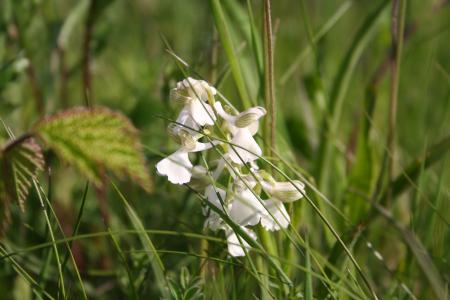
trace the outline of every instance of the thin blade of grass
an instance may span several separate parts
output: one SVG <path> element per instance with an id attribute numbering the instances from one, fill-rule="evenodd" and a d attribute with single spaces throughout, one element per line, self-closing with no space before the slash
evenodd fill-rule
<path id="1" fill-rule="evenodd" d="M 81 290 L 84 299 L 88 299 L 81 275 L 78 269 L 75 259 L 71 250 L 71 247 L 68 242 L 64 243 L 68 253 L 66 257 L 70 257 Z M 55 220 L 57 227 L 58 228 L 61 235 L 65 238 L 65 235 L 61 224 L 52 206 L 50 201 L 47 196 L 42 187 L 36 180 L 35 182 L 36 184 L 40 190 L 36 192 L 41 195 L 45 200 L 46 203 L 49 208 L 49 209 Z M 61 269 L 64 270 L 65 266 L 64 261 L 61 265 Z M 52 243 L 55 244 L 57 240 L 52 240 Z"/>
<path id="2" fill-rule="evenodd" d="M 111 239 L 116 250 L 120 260 L 124 266 L 128 279 L 128 284 L 130 288 L 130 292 L 133 297 L 133 299 L 139 299 L 139 298 L 134 285 L 134 280 L 132 275 L 131 270 L 127 263 L 126 258 L 120 246 L 119 242 L 114 234 L 110 228 L 107 229 L 110 234 Z"/>
<path id="3" fill-rule="evenodd" d="M 332 86 L 330 98 L 328 105 L 328 114 L 322 127 L 322 139 L 317 160 L 316 175 L 319 188 L 322 192 L 326 192 L 329 174 L 332 152 L 341 116 L 344 100 L 355 68 L 365 48 L 366 48 L 382 14 L 390 2 L 389 0 L 383 0 L 377 6 L 365 19 L 358 31 L 340 66 L 336 77 Z"/>
<path id="4" fill-rule="evenodd" d="M 342 17 L 349 9 L 355 1 L 350 0 L 345 2 L 344 2 L 328 20 L 328 21 L 319 28 L 317 32 L 312 39 L 313 43 L 315 44 L 331 30 Z M 288 69 L 284 72 L 280 78 L 280 84 L 283 85 L 288 81 L 299 67 L 300 65 L 310 52 L 312 51 L 311 44 L 307 44 L 309 45 L 303 49 L 294 59 L 292 63 Z"/>
<path id="5" fill-rule="evenodd" d="M 213 16 L 220 39 L 230 65 L 231 70 L 244 108 L 248 108 L 252 105 L 242 73 L 238 59 L 236 56 L 235 50 L 229 29 L 229 24 L 226 18 L 221 4 L 219 0 L 210 0 L 211 9 L 212 9 Z"/>
<path id="6" fill-rule="evenodd" d="M 446 299 L 447 293 L 447 289 L 441 276 L 438 270 L 430 256 L 427 250 L 420 240 L 415 234 L 395 220 L 391 213 L 377 203 L 374 202 L 373 205 L 380 215 L 381 215 L 389 221 L 400 234 L 410 249 L 413 253 L 420 267 L 432 288 L 438 300 L 439 299 Z"/>
<path id="7" fill-rule="evenodd" d="M 13 267 L 17 274 L 27 281 L 33 288 L 33 291 L 38 298 L 42 300 L 42 296 L 40 294 L 40 293 L 44 294 L 48 299 L 54 300 L 55 298 L 47 292 L 41 288 L 41 287 L 27 271 L 13 258 L 8 256 L 7 259 L 12 263 Z M 7 254 L 7 251 L 0 243 L 0 253 L 4 258 Z"/>
<path id="8" fill-rule="evenodd" d="M 61 290 L 62 296 L 65 300 L 66 296 L 66 293 L 63 273 L 62 268 L 61 260 L 59 252 L 57 245 L 55 241 L 55 237 L 48 213 L 44 203 L 44 201 L 39 189 L 37 182 L 33 178 L 33 184 L 38 196 L 40 203 L 41 208 L 43 212 L 46 224 L 49 230 L 49 232 L 51 239 L 55 257 L 56 260 L 59 279 L 59 285 Z"/>
<path id="9" fill-rule="evenodd" d="M 309 241 L 309 237 L 307 235 L 305 239 L 306 241 L 306 245 L 305 254 L 306 252 L 305 261 L 305 267 L 308 271 L 305 275 L 305 300 L 313 300 L 313 285 L 312 278 L 311 273 L 312 275 L 312 269 L 310 255 Z"/>
<path id="10" fill-rule="evenodd" d="M 158 255 L 155 247 L 152 241 L 146 232 L 144 227 L 142 223 L 137 214 L 131 206 L 115 184 L 111 181 L 113 188 L 118 195 L 121 200 L 126 210 L 128 216 L 133 226 L 139 233 L 139 238 L 145 250 L 147 251 L 156 280 L 158 288 L 165 299 L 171 299 L 171 293 L 170 295 L 169 285 L 165 276 L 165 269 L 161 259 Z"/>

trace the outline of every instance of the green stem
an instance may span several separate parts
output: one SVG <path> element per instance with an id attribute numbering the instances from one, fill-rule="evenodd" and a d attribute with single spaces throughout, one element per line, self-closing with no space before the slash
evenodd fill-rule
<path id="1" fill-rule="evenodd" d="M 265 128 L 264 136 L 266 144 L 271 146 L 266 149 L 266 155 L 272 157 L 273 151 L 276 151 L 276 104 L 274 84 L 273 54 L 273 41 L 270 0 L 265 0 L 263 8 L 264 20 L 264 30 L 263 34 L 264 48 L 264 85 L 265 105 L 269 113 Z"/>
<path id="2" fill-rule="evenodd" d="M 403 45 L 404 30 L 406 6 L 406 0 L 392 0 L 392 39 L 393 59 L 391 63 L 391 84 L 390 97 L 388 127 L 387 145 L 388 171 L 388 182 L 391 182 L 394 177 L 395 144 L 396 132 L 396 120 L 398 101 L 398 93 L 400 74 L 400 70 L 401 56 Z M 388 193 L 387 202 L 391 202 L 392 191 L 389 187 Z"/>

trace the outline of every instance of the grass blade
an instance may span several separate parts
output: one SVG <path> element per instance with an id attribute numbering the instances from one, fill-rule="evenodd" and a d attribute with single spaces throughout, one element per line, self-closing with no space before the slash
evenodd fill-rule
<path id="1" fill-rule="evenodd" d="M 238 60 L 233 43 L 229 29 L 229 25 L 227 21 L 221 4 L 219 0 L 210 0 L 211 9 L 212 9 L 213 16 L 220 39 L 230 65 L 231 70 L 244 108 L 248 108 L 253 104 L 250 100 L 249 96 Z"/>
<path id="2" fill-rule="evenodd" d="M 306 246 L 305 253 L 306 251 L 305 262 L 305 267 L 307 271 L 305 275 L 305 300 L 313 300 L 313 293 L 312 272 L 309 243 L 309 238 L 307 235 L 305 238 L 306 242 Z"/>
<path id="3" fill-rule="evenodd" d="M 439 272 L 429 254 L 427 250 L 420 240 L 415 234 L 395 220 L 391 213 L 377 203 L 373 203 L 374 208 L 385 218 L 389 221 L 400 234 L 414 255 L 421 269 L 425 275 L 429 283 L 432 287 L 437 299 L 446 299 L 447 294 L 446 290 L 447 290 L 443 280 Z"/>
<path id="4" fill-rule="evenodd" d="M 344 100 L 355 68 L 374 31 L 383 12 L 390 2 L 389 0 L 383 0 L 378 5 L 374 11 L 367 16 L 357 33 L 339 68 L 338 73 L 332 87 L 330 98 L 328 105 L 328 115 L 325 119 L 322 129 L 322 140 L 319 151 L 319 156 L 317 160 L 316 174 L 319 188 L 322 192 L 326 192 L 325 188 L 328 181 L 333 146 L 336 136 L 336 132 L 340 121 Z"/>
<path id="5" fill-rule="evenodd" d="M 134 210 L 129 204 L 125 197 L 119 190 L 117 186 L 112 182 L 111 183 L 114 189 L 122 201 L 128 215 L 133 226 L 139 233 L 139 238 L 150 260 L 153 271 L 156 278 L 157 284 L 159 289 L 161 293 L 165 299 L 171 299 L 171 295 L 169 290 L 169 286 L 167 280 L 165 276 L 165 269 L 163 264 L 152 241 L 146 232 L 144 227 L 136 212 Z"/>

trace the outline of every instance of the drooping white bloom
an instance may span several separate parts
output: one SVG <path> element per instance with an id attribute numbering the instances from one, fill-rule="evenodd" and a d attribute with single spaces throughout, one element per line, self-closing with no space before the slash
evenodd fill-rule
<path id="1" fill-rule="evenodd" d="M 193 166 L 188 157 L 188 152 L 183 149 L 181 149 L 161 160 L 156 166 L 157 170 L 160 175 L 167 176 L 169 181 L 174 184 L 182 184 L 186 183 L 190 181 L 192 175 L 191 170 Z"/>
<path id="2" fill-rule="evenodd" d="M 271 231 L 276 231 L 282 228 L 287 228 L 290 222 L 290 218 L 282 202 L 276 199 L 270 199 L 263 202 L 263 203 L 266 210 L 263 214 L 261 218 L 261 224 L 266 230 Z"/>
<path id="3" fill-rule="evenodd" d="M 258 106 L 250 108 L 242 112 L 237 115 L 232 115 L 226 112 L 223 108 L 221 102 L 218 101 L 214 103 L 214 107 L 220 117 L 227 121 L 228 128 L 233 135 L 239 130 L 244 128 L 250 131 L 252 136 L 257 133 L 259 126 L 259 119 L 266 114 L 266 110 L 262 107 Z"/>
<path id="4" fill-rule="evenodd" d="M 197 152 L 206 150 L 212 147 L 218 142 L 214 141 L 211 143 L 201 143 L 194 140 L 193 146 L 185 146 L 180 149 L 157 163 L 156 167 L 159 175 L 167 176 L 169 181 L 174 184 L 183 184 L 188 183 L 191 179 L 192 175 L 192 171 L 193 165 L 189 159 L 188 154 L 192 152 Z"/>
<path id="5" fill-rule="evenodd" d="M 231 256 L 236 257 L 245 256 L 245 247 L 249 252 L 250 246 L 243 238 L 239 238 L 231 227 L 224 222 L 218 214 L 211 210 L 205 209 L 204 214 L 208 216 L 205 222 L 205 227 L 209 228 L 214 231 L 216 231 L 220 229 L 225 231 L 228 247 L 228 251 Z M 233 205 L 237 202 L 233 201 L 232 203 L 226 204 L 226 191 L 220 188 L 210 185 L 205 190 L 205 196 L 209 202 L 232 218 L 231 212 Z M 256 240 L 256 234 L 251 230 L 246 227 L 241 225 L 240 228 L 252 238 Z"/>
<path id="6" fill-rule="evenodd" d="M 288 203 L 289 202 L 293 202 L 302 198 L 305 193 L 305 185 L 301 182 L 297 180 L 293 180 L 292 182 L 269 182 L 262 180 L 261 183 L 262 187 L 274 198 L 282 202 Z"/>
<path id="7" fill-rule="evenodd" d="M 252 226 L 258 224 L 260 221 L 265 209 L 262 205 L 261 202 L 251 189 L 246 188 L 241 191 L 234 197 L 229 214 L 231 219 L 238 224 L 244 226 Z"/>
<path id="8" fill-rule="evenodd" d="M 229 227 L 227 227 L 225 231 L 225 232 L 227 239 L 228 251 L 230 255 L 234 257 L 238 257 L 245 256 L 246 252 L 244 248 L 248 251 L 250 250 L 250 245 L 243 238 L 239 238 L 235 232 Z M 245 232 L 252 238 L 256 241 L 256 234 L 251 230 L 245 227 L 241 226 L 240 228 Z"/>
<path id="9" fill-rule="evenodd" d="M 254 139 L 249 130 L 245 129 L 241 129 L 236 132 L 231 141 L 231 148 L 232 148 L 229 152 L 229 157 L 234 163 L 241 164 L 245 163 L 252 162 L 258 159 L 258 157 L 262 155 L 262 150 Z"/>
<path id="10" fill-rule="evenodd" d="M 232 135 L 231 144 L 231 148 L 229 152 L 229 157 L 234 163 L 241 164 L 255 161 L 257 158 L 263 154 L 261 149 L 253 137 L 253 135 L 257 133 L 259 125 L 259 119 L 267 113 L 263 107 L 254 107 L 242 112 L 235 116 L 225 112 L 220 102 L 215 102 L 214 106 L 219 116 L 226 120 L 228 129 Z"/>
<path id="11" fill-rule="evenodd" d="M 176 87 L 171 92 L 172 99 L 180 102 L 184 105 L 175 122 L 168 126 L 168 134 L 180 145 L 179 149 L 159 162 L 156 166 L 159 175 L 167 176 L 170 183 L 181 184 L 189 183 L 189 186 L 206 197 L 208 206 L 203 207 L 203 213 L 206 218 L 204 226 L 214 231 L 224 230 L 227 241 L 229 255 L 235 257 L 244 256 L 251 247 L 237 232 L 245 232 L 247 236 L 256 239 L 256 235 L 249 227 L 260 223 L 265 230 L 276 231 L 289 226 L 290 222 L 290 217 L 284 205 L 285 202 L 292 202 L 304 197 L 305 185 L 299 181 L 285 182 L 276 182 L 273 177 L 258 166 L 257 159 L 262 155 L 262 151 L 254 138 L 259 128 L 259 119 L 267 113 L 263 107 L 254 107 L 239 113 L 229 111 L 227 107 L 223 108 L 220 102 L 215 101 L 214 97 L 218 92 L 205 81 L 188 78 L 177 83 Z M 222 147 L 226 150 L 219 159 L 205 163 L 206 168 L 200 165 L 194 166 L 189 158 L 189 153 L 208 150 L 221 142 L 217 141 L 206 143 L 199 142 L 200 137 L 207 133 L 214 137 L 216 127 L 206 127 L 214 124 L 217 119 L 222 119 L 219 123 L 222 133 L 229 137 L 230 145 Z M 224 172 L 231 184 L 224 189 L 217 187 L 215 182 L 222 182 L 222 176 Z M 261 189 L 265 192 L 262 200 L 260 195 Z M 226 220 L 231 220 L 233 224 L 227 223 Z M 222 218 L 225 214 L 228 218 Z M 265 197 L 267 193 L 269 200 Z M 214 104 L 214 109 L 210 106 Z"/>
<path id="12" fill-rule="evenodd" d="M 205 196 L 209 202 L 219 209 L 224 212 L 228 211 L 224 209 L 225 204 L 223 203 L 226 198 L 226 191 L 220 188 L 209 185 L 205 190 Z M 219 215 L 215 212 L 207 208 L 203 208 L 203 213 L 207 218 L 204 225 L 205 228 L 209 228 L 214 231 L 221 229 L 226 225 Z"/>
<path id="13" fill-rule="evenodd" d="M 197 80 L 190 77 L 177 83 L 177 87 L 172 90 L 171 97 L 176 101 L 182 101 L 185 105 L 183 111 L 188 112 L 189 114 L 198 126 L 213 125 L 216 117 L 212 108 L 207 102 L 210 97 L 214 97 L 217 93 L 216 89 L 203 80 Z"/>

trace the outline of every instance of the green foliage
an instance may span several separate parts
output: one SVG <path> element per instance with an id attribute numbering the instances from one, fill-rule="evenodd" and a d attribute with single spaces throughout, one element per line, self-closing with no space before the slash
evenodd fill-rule
<path id="1" fill-rule="evenodd" d="M 34 179 L 36 179 L 39 171 L 43 170 L 45 164 L 41 148 L 32 137 L 27 136 L 23 139 L 18 141 L 13 140 L 3 148 L 0 154 L 0 161 L 2 172 L 0 175 L 0 212 L 2 219 L 0 226 L 0 232 L 3 233 L 10 220 L 10 205 L 12 201 L 16 201 L 19 205 L 22 211 L 25 211 L 25 202 Z"/>
<path id="2" fill-rule="evenodd" d="M 145 160 L 141 150 L 141 146 L 138 136 L 138 132 L 127 118 L 121 114 L 102 107 L 87 108 L 79 107 L 62 112 L 46 118 L 35 125 L 32 131 L 64 160 L 77 167 L 80 171 L 97 185 L 101 185 L 104 169 L 109 169 L 118 177 L 128 176 L 148 192 L 152 191 L 152 183 L 145 166 Z"/>
<path id="3" fill-rule="evenodd" d="M 176 277 L 169 280 L 170 286 L 170 291 L 174 300 L 194 300 L 205 299 L 202 291 L 201 278 L 192 276 L 189 271 L 186 267 L 182 267 L 179 276 L 173 276 Z"/>
<path id="4" fill-rule="evenodd" d="M 0 131 L 0 228 L 8 229 L 0 244 L 0 299 L 26 298 L 41 299 L 320 299 L 372 299 L 372 289 L 379 299 L 448 299 L 450 236 L 450 167 L 450 72 L 450 8 L 449 1 L 354 1 L 271 1 L 274 49 L 274 81 L 277 104 L 277 151 L 261 159 L 259 167 L 264 169 L 267 160 L 277 165 L 274 176 L 278 179 L 299 179 L 307 184 L 307 198 L 286 206 L 294 226 L 274 234 L 258 234 L 257 241 L 235 226 L 236 234 L 252 245 L 246 257 L 230 258 L 225 234 L 204 229 L 201 195 L 183 186 L 171 186 L 164 178 L 151 176 L 162 154 L 172 153 L 178 146 L 166 137 L 167 122 L 157 116 L 175 120 L 176 104 L 169 101 L 170 90 L 184 76 L 206 79 L 218 89 L 217 101 L 228 102 L 239 108 L 257 103 L 263 105 L 264 84 L 263 21 L 263 0 L 163 0 L 141 1 L 109 0 L 4 0 L 0 2 L 0 119 L 18 133 Z M 405 32 L 398 85 L 398 104 L 393 177 L 390 183 L 382 157 L 390 158 L 387 149 L 389 98 L 391 93 L 392 55 L 395 20 L 392 4 L 406 2 Z M 107 182 L 106 174 L 130 179 L 93 189 L 92 185 Z M 198 153 L 188 154 L 194 166 L 204 161 Z M 85 96 L 95 107 L 67 109 L 85 104 Z M 220 178 L 217 186 L 227 186 L 226 178 Z M 48 172 L 43 173 L 42 151 Z M 133 187 L 138 183 L 152 194 Z M 139 128 L 141 147 L 133 124 Z M 264 145 L 261 136 L 255 136 L 260 145 Z M 26 197 L 26 212 L 20 215 Z M 365 287 L 364 275 L 372 287 Z M 109 107 L 118 113 L 94 105 Z"/>

